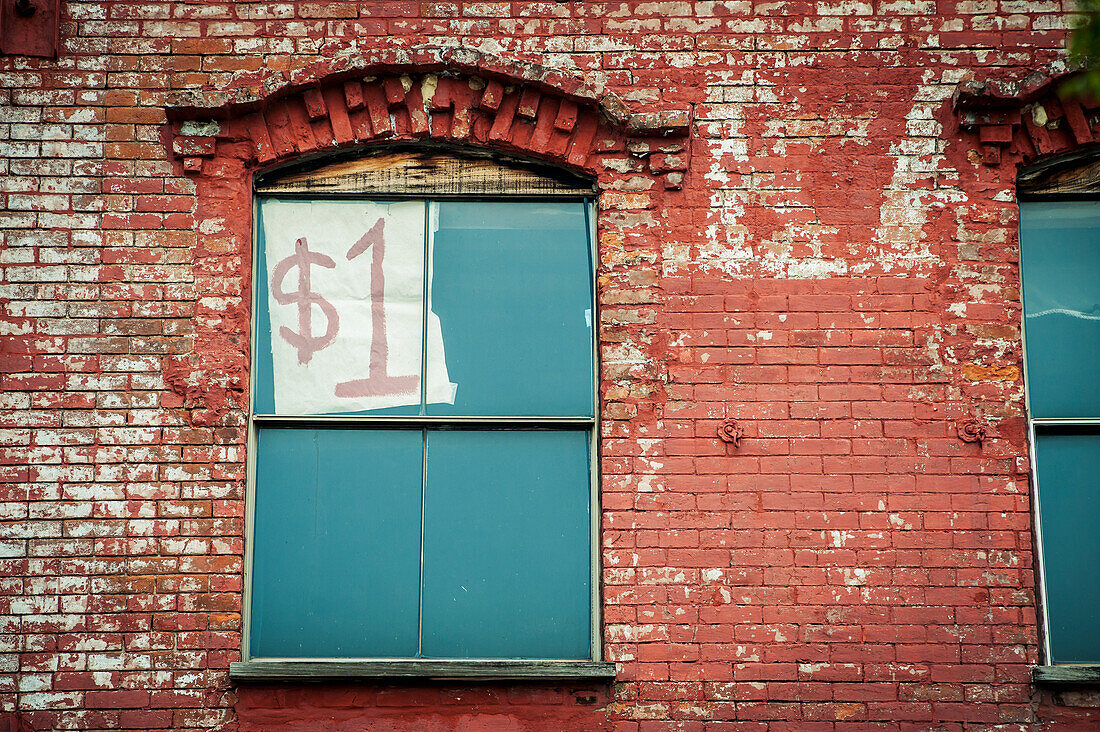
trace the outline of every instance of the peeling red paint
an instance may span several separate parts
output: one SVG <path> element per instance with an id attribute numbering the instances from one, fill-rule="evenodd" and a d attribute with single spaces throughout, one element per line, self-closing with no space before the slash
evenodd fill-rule
<path id="1" fill-rule="evenodd" d="M 1040 660 L 1022 372 L 1016 192 L 1017 165 L 1093 144 L 1097 109 L 1056 94 L 1069 15 L 1055 3 L 896 2 L 326 3 L 63 3 L 61 59 L 0 58 L 4 163 L 0 385 L 4 402 L 0 622 L 5 627 L 0 702 L 34 729 L 313 730 L 663 730 L 1100 729 L 1100 702 L 1091 690 L 1052 693 L 1030 686 L 1029 668 Z M 253 224 L 252 175 L 325 152 L 364 149 L 391 141 L 454 144 L 521 155 L 595 176 L 599 187 L 597 292 L 600 299 L 603 654 L 619 666 L 615 684 L 450 683 L 233 686 L 226 669 L 240 657 Z M 742 425 L 739 445 L 723 444 L 724 426 Z"/>

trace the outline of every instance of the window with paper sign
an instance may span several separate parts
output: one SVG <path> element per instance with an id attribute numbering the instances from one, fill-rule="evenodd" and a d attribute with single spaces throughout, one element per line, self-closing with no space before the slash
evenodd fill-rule
<path id="1" fill-rule="evenodd" d="M 336 195 L 258 188 L 252 438 L 251 517 L 245 659 L 597 659 L 594 569 L 596 501 L 594 459 L 596 417 L 593 258 L 590 194 L 555 192 L 516 199 L 503 188 L 495 195 L 380 195 L 371 189 L 353 196 L 344 184 Z"/>

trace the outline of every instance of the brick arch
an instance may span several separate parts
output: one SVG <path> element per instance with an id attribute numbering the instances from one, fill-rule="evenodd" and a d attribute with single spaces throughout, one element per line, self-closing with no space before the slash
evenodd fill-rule
<path id="1" fill-rule="evenodd" d="M 993 166 L 1001 164 L 1002 160 L 1025 165 L 1045 158 L 1058 156 L 1100 143 L 1100 101 L 1068 92 L 1063 84 L 1082 73 L 1081 68 L 1058 61 L 1021 79 L 1015 80 L 969 80 L 960 84 L 953 97 L 953 106 L 959 118 L 960 128 L 978 150 L 983 164 Z"/>
<path id="2" fill-rule="evenodd" d="M 187 173 L 201 173 L 206 161 L 227 155 L 257 169 L 304 157 L 383 142 L 429 140 L 476 146 L 533 157 L 599 176 L 602 156 L 627 150 L 645 162 L 645 171 L 659 178 L 666 189 L 679 189 L 687 166 L 688 149 L 674 139 L 688 135 L 690 110 L 632 113 L 618 97 L 598 85 L 530 64 L 507 64 L 495 58 L 453 51 L 432 54 L 418 63 L 410 57 L 334 71 L 322 77 L 284 83 L 262 98 L 249 89 L 226 92 L 184 92 L 174 96 L 168 108 L 172 136 L 171 149 Z"/>

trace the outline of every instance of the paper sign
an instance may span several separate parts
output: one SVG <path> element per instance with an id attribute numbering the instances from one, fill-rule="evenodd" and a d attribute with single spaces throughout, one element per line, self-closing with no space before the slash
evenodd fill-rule
<path id="1" fill-rule="evenodd" d="M 424 280 L 424 202 L 263 201 L 261 211 L 264 229 L 275 407 L 277 414 L 316 414 L 352 412 L 420 404 Z M 426 403 L 453 403 L 456 386 L 448 379 L 439 318 L 429 311 L 427 319 L 429 370 Z"/>

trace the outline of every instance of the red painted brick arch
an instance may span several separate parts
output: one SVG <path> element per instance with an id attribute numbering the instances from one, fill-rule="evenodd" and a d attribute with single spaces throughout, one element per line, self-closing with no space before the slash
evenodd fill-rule
<path id="1" fill-rule="evenodd" d="M 348 69 L 329 68 L 317 79 L 304 74 L 263 96 L 247 89 L 224 92 L 186 92 L 175 95 L 168 111 L 174 122 L 172 148 L 188 172 L 201 172 L 205 161 L 222 155 L 236 158 L 255 168 L 311 155 L 386 141 L 437 140 L 520 153 L 598 175 L 601 154 L 625 150 L 628 140 L 635 155 L 646 160 L 648 172 L 661 176 L 666 188 L 680 188 L 688 151 L 663 138 L 685 136 L 691 123 L 689 110 L 632 113 L 621 99 L 595 84 L 530 64 L 510 64 L 496 57 L 441 49 L 425 49 L 417 56 L 394 57 Z"/>
<path id="2" fill-rule="evenodd" d="M 267 80 L 257 88 L 179 92 L 170 101 L 164 137 L 176 164 L 193 182 L 196 194 L 194 265 L 207 296 L 197 304 L 193 352 L 172 358 L 165 375 L 180 407 L 189 410 L 191 424 L 242 424 L 247 380 L 252 224 L 252 182 L 255 172 L 330 152 L 366 150 L 372 145 L 424 141 L 507 152 L 545 161 L 595 176 L 602 191 L 601 203 L 605 208 L 663 210 L 667 196 L 680 196 L 691 150 L 685 143 L 692 122 L 688 109 L 635 113 L 599 84 L 529 64 L 509 63 L 495 57 L 452 49 L 424 49 L 416 53 L 393 54 L 354 65 L 330 64 L 308 69 L 290 80 Z M 602 222 L 600 231 L 629 235 L 629 225 Z M 646 195 L 629 192 L 638 190 L 636 178 L 650 178 Z"/>

